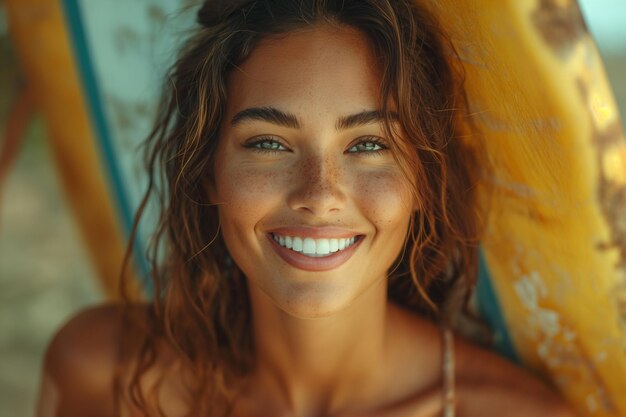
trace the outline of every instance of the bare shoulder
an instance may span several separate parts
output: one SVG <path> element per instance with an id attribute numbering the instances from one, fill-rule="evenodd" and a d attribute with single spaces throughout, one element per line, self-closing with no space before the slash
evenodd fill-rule
<path id="1" fill-rule="evenodd" d="M 576 417 L 575 413 L 553 388 L 533 374 L 491 351 L 477 346 L 458 337 L 455 343 L 457 394 L 457 403 L 458 415 L 470 417 L 477 416 L 485 417 L 506 415 L 512 417 Z"/>
<path id="2" fill-rule="evenodd" d="M 471 342 L 459 335 L 454 337 L 455 379 L 455 395 L 456 415 L 463 417 L 573 417 L 577 416 L 555 390 L 537 376 L 486 348 Z M 442 329 L 431 321 L 401 309 L 394 307 L 392 317 L 405 350 L 395 351 L 393 357 L 398 359 L 400 366 L 393 369 L 393 381 L 402 387 L 408 387 L 410 400 L 398 413 L 388 415 L 435 415 L 441 412 L 443 396 L 442 388 L 444 339 Z M 417 358 L 415 353 L 418 348 L 420 353 Z M 394 391 L 402 390 L 394 385 Z"/>
<path id="3" fill-rule="evenodd" d="M 78 314 L 71 319 L 58 331 L 49 344 L 45 356 L 42 382 L 38 410 L 38 417 L 59 416 L 109 416 L 114 414 L 113 386 L 123 328 L 124 312 L 122 307 L 117 305 L 105 305 L 88 309 Z"/>

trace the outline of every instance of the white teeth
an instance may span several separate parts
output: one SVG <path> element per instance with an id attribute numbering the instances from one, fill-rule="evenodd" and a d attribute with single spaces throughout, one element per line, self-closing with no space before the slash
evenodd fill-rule
<path id="1" fill-rule="evenodd" d="M 302 253 L 305 254 L 315 254 L 316 252 L 316 241 L 311 238 L 304 238 L 303 242 Z"/>
<path id="2" fill-rule="evenodd" d="M 293 241 L 292 250 L 299 252 L 302 252 L 303 250 L 303 242 L 301 238 L 299 237 L 293 237 Z"/>
<path id="3" fill-rule="evenodd" d="M 311 257 L 323 257 L 348 248 L 356 242 L 356 237 L 348 238 L 331 239 L 323 238 L 319 239 L 284 236 L 272 234 L 272 238 L 279 244 L 284 247 Z"/>
<path id="4" fill-rule="evenodd" d="M 328 239 L 318 239 L 316 242 L 316 254 L 321 255 L 328 255 L 330 252 L 330 244 Z"/>

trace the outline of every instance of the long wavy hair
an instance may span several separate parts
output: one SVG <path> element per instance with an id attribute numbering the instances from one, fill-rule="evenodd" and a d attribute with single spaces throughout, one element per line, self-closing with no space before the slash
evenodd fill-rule
<path id="1" fill-rule="evenodd" d="M 432 15 L 413 0 L 259 0 L 229 1 L 207 0 L 198 12 L 199 27 L 184 46 L 167 76 L 157 121 L 146 142 L 146 161 L 149 172 L 149 188 L 135 220 L 137 224 L 149 199 L 156 198 L 160 205 L 160 221 L 149 251 L 154 291 L 148 320 L 141 318 L 148 334 L 135 354 L 130 381 L 123 389 L 118 383 L 118 394 L 147 415 L 160 415 L 140 386 L 142 376 L 156 363 L 156 342 L 166 340 L 194 374 L 190 390 L 194 415 L 228 415 L 228 403 L 237 380 L 249 372 L 255 361 L 246 279 L 230 257 L 221 237 L 217 210 L 207 199 L 219 129 L 228 101 L 226 82 L 231 71 L 249 55 L 262 38 L 325 24 L 353 27 L 368 38 L 381 70 L 380 103 L 394 103 L 403 135 L 399 135 L 386 123 L 393 154 L 420 205 L 412 220 L 403 250 L 389 273 L 389 299 L 403 307 L 442 321 L 450 315 L 447 301 L 456 290 L 456 305 L 463 306 L 476 278 L 477 261 L 476 244 L 480 228 L 475 191 L 479 171 L 473 148 L 467 144 L 472 132 L 464 128 L 467 107 L 462 85 L 463 75 L 450 64 L 456 54 Z"/>

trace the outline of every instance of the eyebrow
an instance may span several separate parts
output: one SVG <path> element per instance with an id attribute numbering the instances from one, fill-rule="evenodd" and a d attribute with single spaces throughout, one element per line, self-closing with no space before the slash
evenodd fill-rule
<path id="1" fill-rule="evenodd" d="M 356 127 L 376 123 L 380 123 L 386 120 L 392 121 L 396 121 L 400 118 L 396 112 L 385 112 L 378 110 L 374 110 L 370 111 L 365 111 L 344 117 L 340 118 L 337 122 L 336 126 L 336 130 L 342 130 Z"/>
<path id="2" fill-rule="evenodd" d="M 256 107 L 243 110 L 239 112 L 232 118 L 231 123 L 233 126 L 244 122 L 253 121 L 263 121 L 290 128 L 298 129 L 300 128 L 300 124 L 296 116 L 290 113 L 284 112 L 272 107 Z"/>
<path id="3" fill-rule="evenodd" d="M 277 109 L 273 107 L 253 107 L 241 111 L 235 114 L 231 121 L 233 126 L 250 121 L 262 121 L 290 128 L 299 129 L 301 125 L 298 119 L 294 114 Z M 378 110 L 367 110 L 361 112 L 339 118 L 335 126 L 336 130 L 342 130 L 370 124 L 383 122 L 385 120 L 396 121 L 400 118 L 396 112 L 385 112 Z"/>

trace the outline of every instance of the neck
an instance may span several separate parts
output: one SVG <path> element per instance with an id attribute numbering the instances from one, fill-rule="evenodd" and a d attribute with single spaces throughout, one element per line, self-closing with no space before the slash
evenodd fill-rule
<path id="1" fill-rule="evenodd" d="M 257 365 L 256 380 L 271 388 L 291 411 L 299 415 L 315 415 L 342 409 L 354 403 L 367 394 L 368 382 L 376 381 L 375 372 L 382 367 L 371 364 L 382 364 L 386 353 L 387 315 L 388 310 L 386 280 L 381 280 L 363 293 L 349 306 L 326 317 L 316 318 L 297 318 L 280 309 L 263 293 L 251 289 L 251 298 L 254 321 L 253 328 Z"/>

